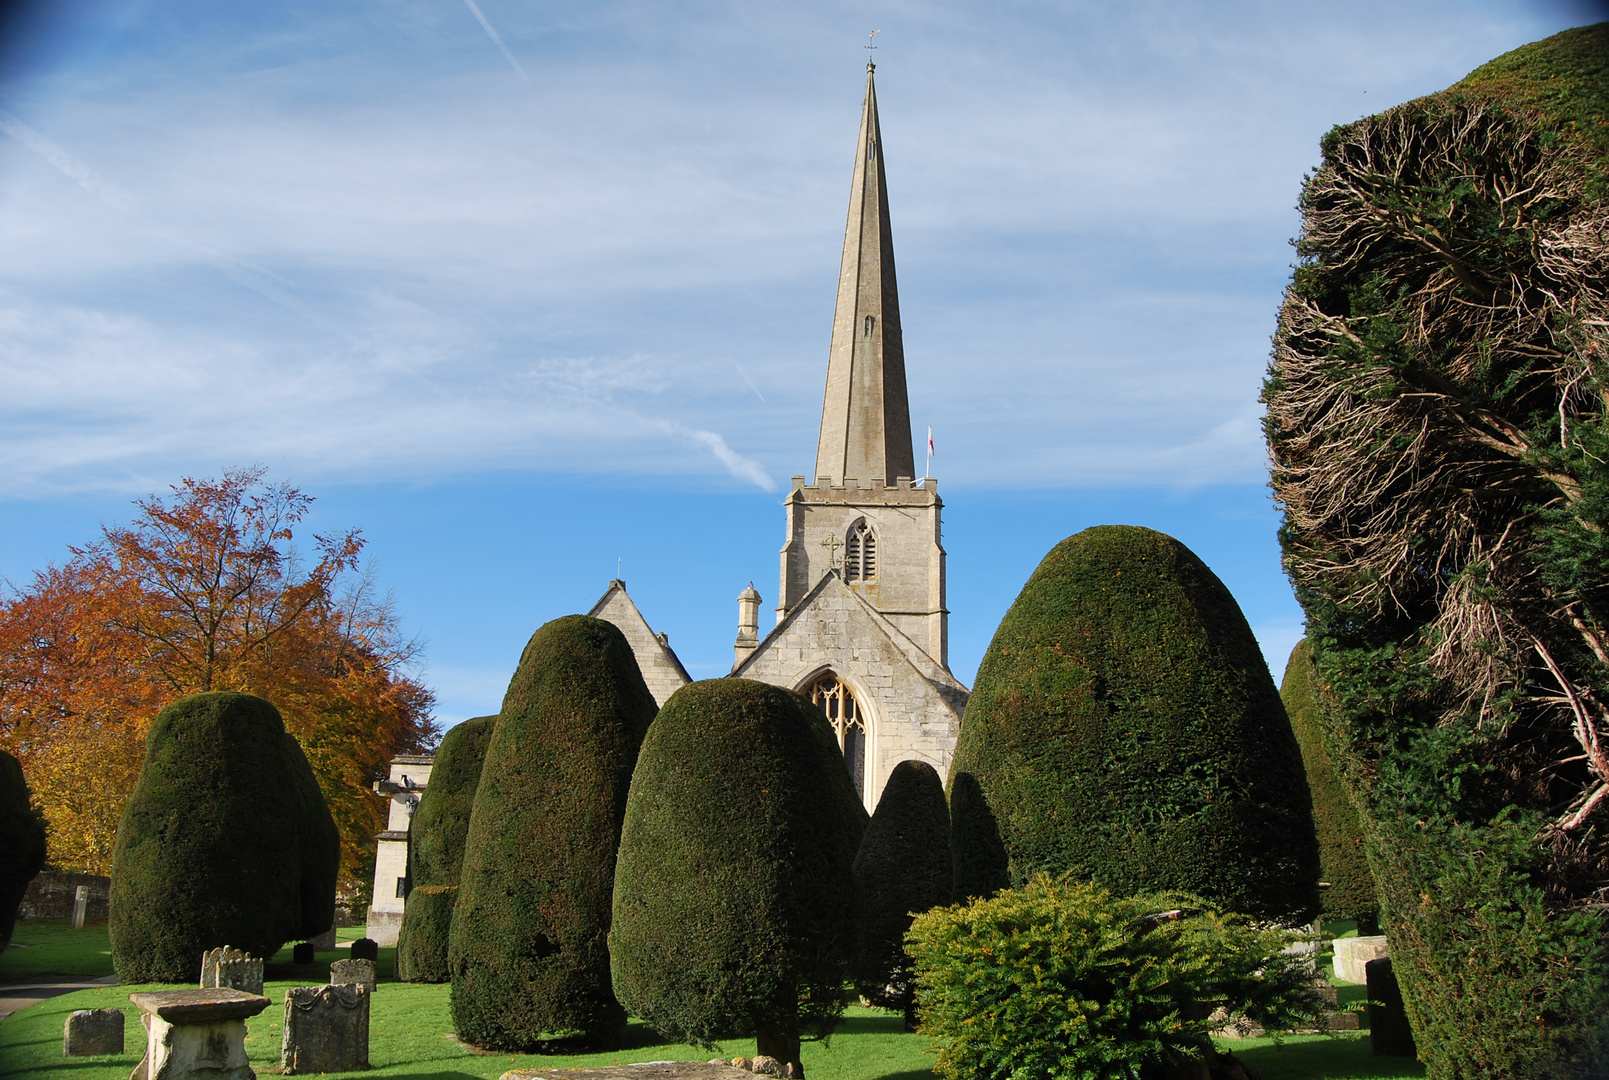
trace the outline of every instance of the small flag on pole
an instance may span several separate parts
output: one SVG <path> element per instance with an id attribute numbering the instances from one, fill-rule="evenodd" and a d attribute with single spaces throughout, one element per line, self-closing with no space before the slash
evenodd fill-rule
<path id="1" fill-rule="evenodd" d="M 929 426 L 927 430 L 927 452 L 929 457 L 933 456 L 934 452 L 934 445 L 931 426 Z"/>

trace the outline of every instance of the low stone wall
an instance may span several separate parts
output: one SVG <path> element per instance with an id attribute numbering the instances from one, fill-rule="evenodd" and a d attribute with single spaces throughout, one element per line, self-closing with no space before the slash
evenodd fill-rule
<path id="1" fill-rule="evenodd" d="M 29 885 L 19 907 L 19 919 L 72 919 L 76 887 L 83 886 L 90 888 L 86 918 L 91 921 L 107 919 L 109 910 L 109 892 L 111 879 L 105 876 L 51 872 L 40 872 Z"/>

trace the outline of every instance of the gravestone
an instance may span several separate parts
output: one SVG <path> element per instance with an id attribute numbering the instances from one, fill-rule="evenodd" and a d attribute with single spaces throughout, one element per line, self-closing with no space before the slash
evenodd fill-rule
<path id="1" fill-rule="evenodd" d="M 331 964 L 330 984 L 335 985 L 363 985 L 371 995 L 375 992 L 377 985 L 376 961 L 363 959 L 337 960 Z"/>
<path id="2" fill-rule="evenodd" d="M 308 965 L 315 962 L 315 948 L 311 941 L 298 943 L 293 946 L 292 963 L 298 965 Z"/>
<path id="3" fill-rule="evenodd" d="M 72 928 L 79 931 L 84 928 L 87 914 L 89 899 L 89 890 L 87 886 L 79 885 L 75 890 L 72 919 Z"/>
<path id="4" fill-rule="evenodd" d="M 125 1039 L 125 1017 L 120 1009 L 77 1010 L 70 1013 L 64 1025 L 63 1052 L 65 1056 L 79 1056 L 123 1054 Z"/>
<path id="5" fill-rule="evenodd" d="M 353 959 L 365 959 L 377 962 L 379 946 L 376 941 L 366 937 L 355 940 L 351 947 L 351 955 Z"/>
<path id="6" fill-rule="evenodd" d="M 333 924 L 327 931 L 310 939 L 316 951 L 323 952 L 334 950 L 336 946 L 336 932 Z"/>
<path id="7" fill-rule="evenodd" d="M 270 1004 L 268 998 L 231 989 L 214 988 L 138 993 L 130 995 L 130 1000 L 142 1010 L 147 1036 L 146 1054 L 130 1076 L 130 1080 L 255 1080 L 245 1051 L 246 1019 L 259 1013 Z"/>
<path id="8" fill-rule="evenodd" d="M 282 1073 L 289 1074 L 347 1071 L 368 1068 L 368 1045 L 370 1000 L 369 991 L 361 985 L 324 985 L 292 988 L 286 991 L 281 1063 Z"/>
<path id="9" fill-rule="evenodd" d="M 1412 1032 L 1403 1004 L 1401 993 L 1389 958 L 1370 960 L 1366 965 L 1367 1005 L 1372 1053 L 1377 1056 L 1416 1056 L 1416 1047 Z"/>
<path id="10" fill-rule="evenodd" d="M 244 951 L 226 946 L 210 950 L 203 954 L 200 982 L 200 988 L 226 988 L 239 990 L 253 994 L 261 994 L 263 989 L 263 959 L 249 956 Z"/>

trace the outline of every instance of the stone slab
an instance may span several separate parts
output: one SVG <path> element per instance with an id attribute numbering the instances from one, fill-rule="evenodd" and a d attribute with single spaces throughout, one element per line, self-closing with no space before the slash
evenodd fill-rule
<path id="1" fill-rule="evenodd" d="M 1371 960 L 1387 958 L 1390 954 L 1388 939 L 1383 935 L 1337 938 L 1334 942 L 1334 969 L 1336 976 L 1344 981 L 1361 984 L 1366 982 L 1365 965 Z"/>
<path id="2" fill-rule="evenodd" d="M 284 999 L 285 1012 L 281 1053 L 281 1071 L 286 1075 L 346 1071 L 369 1068 L 369 1044 L 370 1002 L 368 990 L 360 985 L 299 986 L 287 990 Z"/>
<path id="3" fill-rule="evenodd" d="M 701 1061 L 665 1061 L 591 1068 L 514 1069 L 501 1074 L 500 1080 L 754 1080 L 756 1074 L 725 1064 L 714 1064 Z"/>
<path id="4" fill-rule="evenodd" d="M 334 961 L 331 965 L 330 985 L 363 985 L 372 995 L 377 987 L 377 966 L 376 961 L 357 958 Z"/>
<path id="5" fill-rule="evenodd" d="M 120 1009 L 76 1010 L 70 1013 L 64 1024 L 63 1056 L 90 1056 L 123 1054 L 125 1041 L 125 1017 Z"/>
<path id="6" fill-rule="evenodd" d="M 267 997 L 227 988 L 212 988 L 138 993 L 130 995 L 130 1000 L 145 1012 L 154 1015 L 171 1024 L 204 1024 L 223 1020 L 242 1019 L 258 1014 L 271 1003 Z"/>

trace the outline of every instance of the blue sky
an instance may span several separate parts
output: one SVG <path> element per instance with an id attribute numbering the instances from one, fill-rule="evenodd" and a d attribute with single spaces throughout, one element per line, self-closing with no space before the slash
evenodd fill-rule
<path id="1" fill-rule="evenodd" d="M 1301 620 L 1279 566 L 1255 399 L 1298 224 L 1294 202 L 1327 128 L 1447 85 L 1490 57 L 1602 14 L 1585 1 L 1485 2 L 741 3 L 288 2 L 266 5 L 78 0 L 14 23 L 0 65 L 0 574 L 15 584 L 177 478 L 256 462 L 318 497 L 314 526 L 357 525 L 426 658 L 444 722 L 495 710 L 526 636 L 546 619 L 590 607 L 620 566 L 633 597 L 698 678 L 729 668 L 738 593 L 750 579 L 773 604 L 788 476 L 811 470 L 866 53 L 873 29 L 915 430 L 933 427 L 951 570 L 952 668 L 969 683 L 997 621 L 1045 550 L 1069 533 L 1103 521 L 1151 525 L 1181 538 L 1213 566 L 1240 600 L 1278 677 Z"/>

